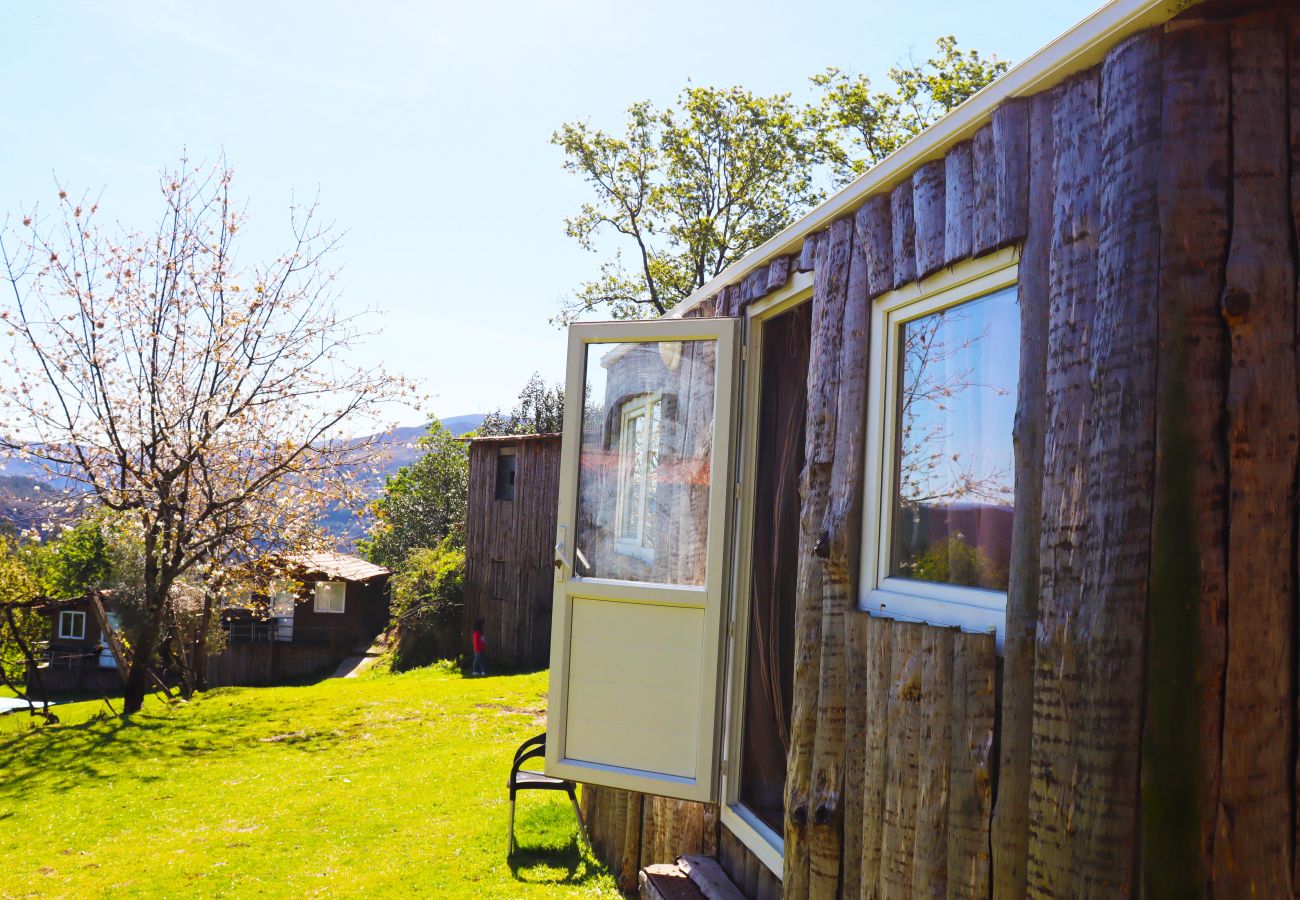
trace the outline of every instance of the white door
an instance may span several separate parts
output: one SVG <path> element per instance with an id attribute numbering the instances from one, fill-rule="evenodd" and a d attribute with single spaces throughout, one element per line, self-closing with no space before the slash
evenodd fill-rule
<path id="1" fill-rule="evenodd" d="M 726 537 L 732 483 L 731 446 L 738 321 L 733 319 L 663 319 L 646 322 L 584 323 L 570 326 L 564 438 L 561 465 L 546 772 L 555 776 L 693 800 L 712 800 L 716 794 Z"/>

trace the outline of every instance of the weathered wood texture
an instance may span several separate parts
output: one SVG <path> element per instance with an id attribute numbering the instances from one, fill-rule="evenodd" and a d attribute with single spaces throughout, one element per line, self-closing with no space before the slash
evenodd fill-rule
<path id="1" fill-rule="evenodd" d="M 922 279 L 936 272 L 944 265 L 946 231 L 945 224 L 945 162 L 941 159 L 924 164 L 912 175 L 912 188 L 916 277 Z"/>
<path id="2" fill-rule="evenodd" d="M 1281 896 L 1291 894 L 1295 704 L 1294 687 L 1295 598 L 1293 578 L 1297 423 L 1295 305 L 1295 268 L 1290 241 L 1287 115 L 1287 45 L 1285 24 L 1273 15 L 1234 22 L 1231 33 L 1232 222 L 1222 307 L 1229 332 L 1231 361 L 1227 390 L 1228 443 L 1227 660 L 1224 682 L 1222 764 L 1213 866 L 1215 892 L 1228 896 Z"/>
<path id="3" fill-rule="evenodd" d="M 991 816 L 996 654 L 993 636 L 961 634 L 954 630 L 873 618 L 865 624 L 863 670 L 856 680 L 864 694 L 867 724 L 858 761 L 864 772 L 860 860 L 856 884 L 845 883 L 842 896 L 869 898 L 909 896 L 987 897 L 989 892 L 989 824 Z"/>
<path id="4" fill-rule="evenodd" d="M 684 854 L 718 855 L 718 840 L 716 806 L 647 795 L 592 785 L 583 785 L 581 807 L 593 849 L 598 857 L 607 863 L 618 878 L 620 889 L 629 893 L 635 891 L 638 871 L 648 865 L 673 862 Z"/>
<path id="5" fill-rule="evenodd" d="M 912 180 L 908 179 L 896 186 L 890 196 L 891 230 L 893 265 L 893 287 L 897 288 L 917 279 L 917 269 L 915 247 L 915 227 Z"/>
<path id="6" fill-rule="evenodd" d="M 1160 309 L 1156 456 L 1142 777 L 1143 871 L 1146 892 L 1188 897 L 1208 891 L 1219 781 L 1226 600 L 1226 470 L 1223 374 L 1228 367 L 1227 330 L 1219 309 L 1227 251 L 1230 189 L 1228 28 L 1210 25 L 1174 31 L 1164 37 L 1161 157 L 1158 205 L 1160 216 Z"/>
<path id="7" fill-rule="evenodd" d="M 1052 223 L 1053 93 L 1047 92 L 1034 96 L 1030 113 L 1029 206 L 1026 237 L 1019 269 L 1018 299 L 1022 318 L 1017 409 L 1013 437 L 1015 452 L 1015 508 L 1005 630 L 999 781 L 992 831 L 994 896 L 1008 900 L 1025 896 L 1030 784 L 1029 766 L 1033 721 L 1033 684 L 1034 642 L 1039 604 L 1039 534 L 1042 512 L 1044 426 L 1047 413 L 1044 392 L 1048 338 L 1049 274 L 1048 268 Z"/>
<path id="8" fill-rule="evenodd" d="M 471 442 L 466 542 L 464 645 L 468 648 L 468 634 L 475 619 L 484 618 L 490 665 L 508 668 L 543 667 L 548 664 L 554 572 L 552 560 L 559 489 L 560 435 L 524 438 L 514 442 L 484 440 Z M 509 446 L 515 449 L 514 500 L 497 500 L 497 471 L 500 449 Z"/>
<path id="9" fill-rule="evenodd" d="M 838 800 L 842 770 L 842 744 L 843 692 L 832 680 L 842 678 L 842 636 L 824 633 L 824 620 L 835 616 L 825 605 L 826 574 L 832 539 L 825 529 L 832 496 L 846 304 L 853 240 L 853 220 L 850 216 L 836 221 L 816 247 L 806 423 L 805 469 L 802 478 L 802 496 L 794 634 L 794 679 L 786 788 L 785 867 L 783 883 L 791 897 L 810 895 L 815 877 L 825 890 L 824 880 L 838 877 L 840 808 Z M 836 735 L 818 735 L 818 725 L 825 720 L 840 731 L 838 754 L 827 742 L 836 742 Z M 824 647 L 840 670 L 821 666 Z M 824 682 L 828 688 L 825 709 L 819 699 Z"/>
<path id="10" fill-rule="evenodd" d="M 1078 799 L 1079 769 L 1075 746 L 1080 730 L 1072 715 L 1085 704 L 1082 662 L 1072 626 L 1085 601 L 1087 506 L 1087 447 L 1095 425 L 1091 422 L 1090 359 L 1096 288 L 1097 201 L 1096 190 L 1100 134 L 1098 118 L 1098 73 L 1094 70 L 1076 76 L 1061 88 L 1053 110 L 1053 225 L 1050 252 L 1049 348 L 1045 386 L 1048 412 L 1044 442 L 1039 614 L 1036 633 L 1032 745 L 1028 884 L 1030 895 L 1071 896 L 1077 843 L 1069 819 Z"/>
<path id="11" fill-rule="evenodd" d="M 972 214 L 974 202 L 974 186 L 972 164 L 972 146 L 970 142 L 963 142 L 953 147 L 945 157 L 944 187 L 945 191 L 943 256 L 945 265 L 951 265 L 971 255 L 973 245 Z"/>

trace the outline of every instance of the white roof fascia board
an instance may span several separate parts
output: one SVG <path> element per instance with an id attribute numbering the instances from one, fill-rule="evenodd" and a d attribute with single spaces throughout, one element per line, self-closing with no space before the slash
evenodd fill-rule
<path id="1" fill-rule="evenodd" d="M 804 238 L 858 207 L 869 197 L 892 188 L 925 162 L 944 156 L 953 145 L 968 139 L 991 118 L 993 110 L 1007 99 L 1035 94 L 1101 61 L 1108 50 L 1127 36 L 1165 22 L 1202 0 L 1112 0 L 1020 64 L 1016 65 L 840 191 L 719 274 L 666 314 L 674 319 L 776 257 L 800 251 Z"/>

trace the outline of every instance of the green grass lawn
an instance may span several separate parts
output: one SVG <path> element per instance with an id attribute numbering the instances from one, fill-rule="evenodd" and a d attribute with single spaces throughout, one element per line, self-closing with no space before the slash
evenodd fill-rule
<path id="1" fill-rule="evenodd" d="M 61 725 L 34 729 L 24 713 L 0 718 L 0 896 L 291 896 L 416 895 L 442 897 L 618 896 L 611 874 L 578 848 L 575 820 L 566 796 L 547 792 L 520 795 L 516 828 L 522 850 L 506 860 L 507 799 L 504 786 L 514 747 L 544 727 L 546 673 L 470 679 L 431 668 L 398 675 L 380 673 L 298 687 L 220 689 L 187 704 L 152 703 L 130 721 L 97 717 L 104 704 L 91 701 L 56 707 Z"/>

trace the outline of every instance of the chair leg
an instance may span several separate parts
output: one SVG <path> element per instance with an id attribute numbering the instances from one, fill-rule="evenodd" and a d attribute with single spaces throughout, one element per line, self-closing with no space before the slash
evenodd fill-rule
<path id="1" fill-rule="evenodd" d="M 580 840 L 590 852 L 592 849 L 580 808 L 573 790 L 568 790 L 568 794 L 574 809 L 579 826 L 579 834 Z"/>
<path id="2" fill-rule="evenodd" d="M 509 819 L 509 833 L 508 856 L 513 854 L 515 847 L 515 840 L 513 831 L 515 816 L 515 799 L 513 793 L 510 800 Z"/>

